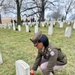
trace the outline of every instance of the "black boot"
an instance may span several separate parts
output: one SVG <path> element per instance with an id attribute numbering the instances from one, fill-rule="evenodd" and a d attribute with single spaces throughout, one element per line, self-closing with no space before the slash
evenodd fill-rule
<path id="1" fill-rule="evenodd" d="M 52 71 L 53 75 L 55 75 L 54 71 Z"/>

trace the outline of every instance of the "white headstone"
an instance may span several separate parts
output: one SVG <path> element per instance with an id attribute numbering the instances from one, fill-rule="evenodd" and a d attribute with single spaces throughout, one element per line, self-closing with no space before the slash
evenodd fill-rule
<path id="1" fill-rule="evenodd" d="M 15 62 L 16 66 L 16 75 L 30 75 L 30 67 L 25 61 L 21 60 L 18 60 Z"/>
<path id="2" fill-rule="evenodd" d="M 1 30 L 3 26 L 1 23 L 0 26 Z"/>
<path id="3" fill-rule="evenodd" d="M 0 27 L 1 29 L 1 25 L 0 23 Z"/>
<path id="4" fill-rule="evenodd" d="M 36 24 L 35 22 L 36 26 L 38 26 L 39 23 L 37 17 L 36 19 Z"/>
<path id="5" fill-rule="evenodd" d="M 47 25 L 49 25 L 49 21 L 47 21 Z"/>
<path id="6" fill-rule="evenodd" d="M 70 23 L 70 21 L 67 21 L 68 26 Z"/>
<path id="7" fill-rule="evenodd" d="M 11 29 L 11 24 L 8 24 L 8 29 Z"/>
<path id="8" fill-rule="evenodd" d="M 32 25 L 35 25 L 36 23 L 37 22 L 32 22 Z"/>
<path id="9" fill-rule="evenodd" d="M 63 22 L 62 21 L 58 21 L 58 22 L 60 26 L 60 28 L 63 28 Z"/>
<path id="10" fill-rule="evenodd" d="M 36 20 L 35 30 L 34 30 L 36 34 L 38 31 L 38 21 Z"/>
<path id="11" fill-rule="evenodd" d="M 63 28 L 63 22 L 61 20 L 60 22 L 59 25 L 60 23 L 60 28 Z"/>
<path id="12" fill-rule="evenodd" d="M 16 29 L 14 22 L 13 23 L 13 30 L 17 30 Z"/>
<path id="13" fill-rule="evenodd" d="M 45 25 L 45 23 L 43 22 L 41 22 L 43 28 Z"/>
<path id="14" fill-rule="evenodd" d="M 69 37 L 68 38 L 71 36 L 72 28 L 70 27 L 66 27 L 65 33 L 65 37 Z"/>
<path id="15" fill-rule="evenodd" d="M 48 35 L 52 35 L 53 33 L 53 24 L 51 24 L 48 29 Z"/>
<path id="16" fill-rule="evenodd" d="M 56 21 L 52 21 L 52 24 L 55 26 Z"/>
<path id="17" fill-rule="evenodd" d="M 75 23 L 74 21 L 73 28 L 74 30 L 75 28 Z"/>
<path id="18" fill-rule="evenodd" d="M 38 31 L 38 25 L 35 25 L 35 33 L 39 32 Z"/>
<path id="19" fill-rule="evenodd" d="M 0 52 L 0 64 L 4 63 L 3 62 L 2 58 L 2 54 Z"/>
<path id="20" fill-rule="evenodd" d="M 22 26 L 18 25 L 18 31 L 21 31 L 21 27 Z"/>
<path id="21" fill-rule="evenodd" d="M 24 25 L 26 26 L 26 32 L 29 32 L 29 26 L 28 25 Z"/>
<path id="22" fill-rule="evenodd" d="M 5 24 L 3 24 L 3 25 L 3 26 L 5 30 L 7 25 Z"/>

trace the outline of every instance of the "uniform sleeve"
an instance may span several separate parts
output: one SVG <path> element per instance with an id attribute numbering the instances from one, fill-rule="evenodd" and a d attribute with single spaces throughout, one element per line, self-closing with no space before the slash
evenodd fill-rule
<path id="1" fill-rule="evenodd" d="M 45 75 L 49 75 L 49 73 L 53 71 L 53 68 L 56 64 L 58 55 L 58 51 L 55 49 L 53 49 L 50 53 L 50 57 L 48 63 L 48 65 L 45 71 L 44 70 L 45 74 Z"/>
<path id="2" fill-rule="evenodd" d="M 38 54 L 35 60 L 35 62 L 32 68 L 32 69 L 36 71 L 38 67 L 40 64 L 41 58 L 42 56 L 40 52 L 38 50 Z"/>

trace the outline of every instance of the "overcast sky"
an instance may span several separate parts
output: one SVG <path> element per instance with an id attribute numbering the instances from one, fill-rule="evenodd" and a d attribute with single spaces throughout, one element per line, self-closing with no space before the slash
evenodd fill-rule
<path id="1" fill-rule="evenodd" d="M 2 17 L 16 17 L 17 16 L 11 13 L 5 14 L 4 12 L 2 12 L 2 9 L 0 8 L 0 13 Z M 45 18 L 46 18 L 47 14 L 50 14 L 52 12 L 48 10 L 46 10 L 46 12 L 45 12 Z M 57 0 L 57 1 L 62 1 L 62 2 L 65 1 L 65 5 L 67 0 Z M 65 14 L 65 12 L 64 9 L 61 10 L 62 13 Z M 75 13 L 75 10 L 72 10 L 73 15 Z M 71 15 L 71 13 L 68 15 L 68 17 Z M 60 2 L 59 2 L 59 5 L 60 5 Z M 12 2 L 13 0 L 11 0 Z M 5 1 L 8 1 L 8 0 Z M 10 0 L 9 1 L 10 1 Z M 29 0 L 28 1 L 29 1 Z M 37 0 L 38 1 L 38 0 Z"/>

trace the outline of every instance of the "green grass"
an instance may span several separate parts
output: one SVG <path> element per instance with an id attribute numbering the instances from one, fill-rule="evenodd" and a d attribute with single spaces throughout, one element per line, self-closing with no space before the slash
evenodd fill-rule
<path id="1" fill-rule="evenodd" d="M 37 50 L 29 39 L 33 37 L 34 33 L 34 28 L 32 27 L 30 27 L 31 32 L 30 33 L 26 33 L 25 31 L 25 27 L 23 25 L 22 27 L 22 31 L 20 32 L 7 29 L 1 29 L 0 27 L 0 52 L 2 55 L 3 60 L 3 64 L 0 65 L 0 75 L 16 75 L 15 62 L 15 61 L 20 59 L 25 61 L 26 62 L 30 65 L 30 69 L 31 68 L 35 60 L 37 54 Z M 48 36 L 50 42 L 54 43 L 58 46 L 62 48 L 61 49 L 65 52 L 63 53 L 66 53 L 68 61 L 68 63 L 66 67 L 60 70 L 56 71 L 55 72 L 56 75 L 75 75 L 75 31 L 73 28 L 72 33 L 72 34 L 70 38 L 68 38 L 64 37 L 64 36 L 66 25 L 61 29 L 60 27 L 59 29 L 59 25 L 58 25 L 54 27 L 54 32 L 52 36 L 49 36 L 48 33 L 48 26 L 47 26 L 43 28 L 44 27 L 39 27 L 39 31 L 40 30 L 45 34 Z M 41 73 L 39 69 L 35 72 L 35 75 L 41 75 Z"/>

